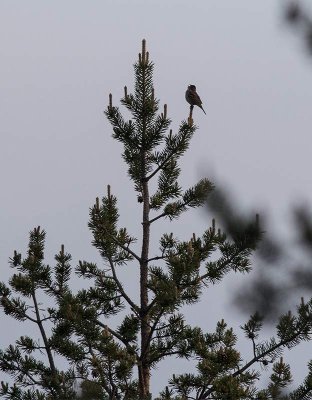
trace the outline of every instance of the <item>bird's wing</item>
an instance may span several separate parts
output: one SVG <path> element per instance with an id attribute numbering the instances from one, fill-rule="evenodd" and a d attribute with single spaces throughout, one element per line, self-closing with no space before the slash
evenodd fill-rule
<path id="1" fill-rule="evenodd" d="M 202 102 L 200 96 L 195 92 L 192 93 L 194 97 L 194 104 L 200 106 L 202 105 Z"/>
<path id="2" fill-rule="evenodd" d="M 195 105 L 199 106 L 203 103 L 202 102 L 200 98 L 196 92 L 191 90 L 187 90 L 185 95 L 186 99 L 191 105 Z"/>

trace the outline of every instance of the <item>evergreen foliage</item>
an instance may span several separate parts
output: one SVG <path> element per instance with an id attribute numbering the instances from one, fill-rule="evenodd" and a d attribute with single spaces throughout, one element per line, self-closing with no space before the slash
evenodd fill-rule
<path id="1" fill-rule="evenodd" d="M 138 197 L 138 207 L 142 208 L 142 239 L 139 254 L 133 245 L 137 240 L 120 224 L 117 200 L 108 186 L 106 195 L 91 208 L 89 227 L 93 236 L 93 244 L 103 258 L 102 266 L 82 260 L 72 272 L 70 253 L 66 253 L 63 246 L 56 256 L 54 267 L 44 263 L 45 232 L 39 227 L 30 232 L 28 251 L 25 259 L 16 251 L 9 263 L 14 272 L 8 284 L 0 283 L 1 307 L 6 314 L 21 322 L 27 322 L 39 327 L 40 340 L 22 335 L 14 344 L 0 351 L 0 369 L 12 377 L 14 384 L 1 382 L 0 394 L 3 399 L 14 400 L 122 400 L 253 399 L 282 399 L 287 400 L 312 399 L 312 362 L 306 380 L 293 393 L 285 394 L 284 390 L 292 380 L 290 369 L 281 356 L 284 348 L 293 348 L 301 342 L 310 340 L 312 320 L 312 300 L 300 304 L 295 314 L 288 313 L 280 317 L 275 336 L 266 341 L 261 338 L 262 318 L 256 313 L 241 327 L 251 345 L 252 357 L 244 362 L 237 348 L 237 337 L 222 319 L 213 332 L 207 333 L 188 324 L 181 310 L 181 306 L 194 304 L 200 301 L 202 292 L 232 271 L 245 273 L 250 270 L 250 259 L 261 235 L 257 221 L 237 230 L 231 237 L 215 227 L 215 221 L 200 235 L 191 234 L 187 240 L 177 239 L 173 233 L 164 233 L 159 241 L 159 255 L 150 257 L 150 226 L 165 217 L 172 221 L 191 208 L 201 207 L 213 189 L 212 183 L 205 178 L 185 191 L 179 184 L 179 159 L 187 150 L 196 128 L 191 117 L 182 122 L 176 134 L 171 129 L 166 104 L 160 114 L 153 84 L 153 66 L 143 40 L 142 51 L 135 65 L 135 86 L 133 94 L 128 93 L 126 86 L 121 104 L 130 111 L 132 118 L 127 122 L 118 107 L 114 106 L 110 94 L 108 107 L 105 113 L 113 128 L 113 137 L 122 143 L 124 160 Z M 168 386 L 152 397 L 150 386 L 153 371 L 167 356 L 196 361 L 196 371 L 168 377 Z M 120 278 L 123 268 L 129 264 L 136 269 L 140 285 L 139 303 L 135 301 L 126 290 Z M 260 389 L 256 386 L 260 375 L 258 366 L 271 368 L 272 374 L 267 388 Z M 91 282 L 89 288 L 74 292 L 70 285 L 70 279 L 73 273 Z M 106 320 L 118 314 L 122 315 L 122 323 L 108 325 Z M 151 194 L 151 180 L 155 189 Z M 77 392 L 77 381 L 81 387 Z M 44 306 L 45 302 L 54 306 Z"/>

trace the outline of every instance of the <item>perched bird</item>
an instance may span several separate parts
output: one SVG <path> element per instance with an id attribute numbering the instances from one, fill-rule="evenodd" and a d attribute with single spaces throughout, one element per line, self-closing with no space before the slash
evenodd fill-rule
<path id="1" fill-rule="evenodd" d="M 195 104 L 196 105 L 203 110 L 202 111 L 206 114 L 206 113 L 202 106 L 202 102 L 199 96 L 196 91 L 196 86 L 194 85 L 189 85 L 186 91 L 185 96 L 186 100 L 191 106 L 192 108 Z"/>

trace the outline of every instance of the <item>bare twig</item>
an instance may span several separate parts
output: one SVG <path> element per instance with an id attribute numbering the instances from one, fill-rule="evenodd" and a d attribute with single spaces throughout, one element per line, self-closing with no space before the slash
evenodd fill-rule
<path id="1" fill-rule="evenodd" d="M 130 298 L 126 293 L 124 289 L 123 290 L 123 286 L 117 276 L 114 264 L 111 258 L 108 258 L 109 262 L 113 276 L 115 282 L 116 282 L 118 289 L 122 296 L 132 308 L 138 312 L 139 312 L 140 309 L 139 308 Z"/>

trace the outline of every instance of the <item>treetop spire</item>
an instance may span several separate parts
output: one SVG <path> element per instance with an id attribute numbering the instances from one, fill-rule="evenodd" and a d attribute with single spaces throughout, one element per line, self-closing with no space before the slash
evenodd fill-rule
<path id="1" fill-rule="evenodd" d="M 146 41 L 144 38 L 142 41 L 142 63 L 145 63 L 146 59 Z"/>

